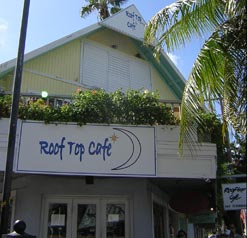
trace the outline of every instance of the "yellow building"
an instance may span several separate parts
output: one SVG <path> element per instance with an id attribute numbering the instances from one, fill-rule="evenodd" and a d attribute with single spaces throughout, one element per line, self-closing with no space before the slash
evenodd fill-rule
<path id="1" fill-rule="evenodd" d="M 192 156 L 189 150 L 185 151 L 183 159 L 179 158 L 177 146 L 179 134 L 179 126 L 88 125 L 80 127 L 73 123 L 48 125 L 38 122 L 20 120 L 18 126 L 17 141 L 14 171 L 16 175 L 12 184 L 13 197 L 12 221 L 21 218 L 27 223 L 27 232 L 43 238 L 59 237 L 64 238 L 84 238 L 88 237 L 103 238 L 109 237 L 142 238 L 157 238 L 170 237 L 169 223 L 173 226 L 175 232 L 182 227 L 188 231 L 191 238 L 201 237 L 194 233 L 195 224 L 189 223 L 186 214 L 179 209 L 181 204 L 177 196 L 185 196 L 189 209 L 193 210 L 193 200 L 199 207 L 202 201 L 208 206 L 204 193 L 211 194 L 214 184 L 208 181 L 216 179 L 216 147 L 210 143 L 202 143 L 196 155 Z M 52 98 L 69 98 L 77 89 L 86 90 L 102 88 L 108 92 L 112 92 L 120 88 L 124 91 L 131 89 L 139 89 L 158 92 L 162 101 L 171 105 L 179 117 L 179 107 L 185 83 L 181 74 L 165 53 L 160 56 L 160 60 L 156 61 L 153 56 L 152 46 L 144 46 L 143 41 L 145 22 L 135 6 L 131 5 L 110 18 L 60 39 L 25 55 L 21 91 L 21 95 L 37 96 L 46 90 Z M 15 59 L 0 65 L 0 89 L 6 93 L 11 93 L 15 63 Z M 2 119 L 0 123 L 0 159 L 1 178 L 4 170 L 7 147 L 8 119 Z M 208 213 L 203 206 L 201 212 Z"/>

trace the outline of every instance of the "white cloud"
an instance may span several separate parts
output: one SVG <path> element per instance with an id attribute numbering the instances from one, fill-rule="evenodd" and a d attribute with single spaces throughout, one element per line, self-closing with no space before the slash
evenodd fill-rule
<path id="1" fill-rule="evenodd" d="M 171 53 L 167 53 L 167 54 L 174 64 L 178 67 L 178 62 L 179 64 L 180 57 L 177 56 Z"/>
<path id="2" fill-rule="evenodd" d="M 6 44 L 7 36 L 8 26 L 8 22 L 7 22 L 3 19 L 0 18 L 0 48 L 4 47 Z"/>

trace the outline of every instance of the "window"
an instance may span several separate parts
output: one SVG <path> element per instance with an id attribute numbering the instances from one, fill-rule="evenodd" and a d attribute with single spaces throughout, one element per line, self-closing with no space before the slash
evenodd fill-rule
<path id="1" fill-rule="evenodd" d="M 43 224 L 44 224 L 42 237 L 51 238 L 118 238 L 129 238 L 130 225 L 129 220 L 129 207 L 128 200 L 123 198 L 120 199 L 116 198 L 105 198 L 93 196 L 93 197 L 50 198 L 46 198 L 44 202 L 44 209 Z"/>
<path id="2" fill-rule="evenodd" d="M 145 89 L 152 90 L 151 79 L 151 73 L 149 65 L 144 61 L 124 54 L 115 50 L 97 45 L 90 42 L 83 42 L 83 51 L 81 71 L 81 83 L 91 86 L 95 86 L 104 89 L 109 92 L 112 92 L 120 88 L 124 91 L 130 89 Z"/>

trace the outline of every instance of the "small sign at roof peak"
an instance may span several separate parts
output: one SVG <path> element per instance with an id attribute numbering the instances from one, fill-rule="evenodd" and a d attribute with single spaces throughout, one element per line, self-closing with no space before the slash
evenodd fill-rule
<path id="1" fill-rule="evenodd" d="M 107 18 L 98 24 L 100 24 L 111 29 L 117 31 L 121 33 L 137 39 L 142 40 L 144 39 L 144 31 L 146 24 L 145 20 L 143 18 L 137 9 L 134 5 L 130 5 L 130 6 Z"/>

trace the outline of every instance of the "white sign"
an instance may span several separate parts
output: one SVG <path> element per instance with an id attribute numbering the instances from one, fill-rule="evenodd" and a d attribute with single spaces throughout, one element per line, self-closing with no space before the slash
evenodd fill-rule
<path id="1" fill-rule="evenodd" d="M 119 214 L 108 214 L 108 222 L 119 222 L 120 218 L 119 220 Z"/>
<path id="2" fill-rule="evenodd" d="M 222 184 L 222 189 L 224 204 L 224 210 L 235 210 L 246 209 L 246 183 L 237 183 L 233 184 Z"/>
<path id="3" fill-rule="evenodd" d="M 51 217 L 51 226 L 65 226 L 65 215 L 63 214 L 52 214 Z"/>
<path id="4" fill-rule="evenodd" d="M 105 20 L 99 23 L 109 28 L 119 32 L 138 39 L 143 41 L 144 37 L 144 31 L 146 24 L 146 23 L 141 15 L 134 5 L 132 5 L 127 8 L 120 11 L 112 16 L 105 19 Z"/>
<path id="5" fill-rule="evenodd" d="M 75 124 L 46 124 L 39 122 L 23 121 L 21 127 L 19 146 L 19 151 L 16 166 L 16 172 L 23 173 L 56 174 L 81 175 L 108 175 L 131 176 L 156 176 L 155 128 L 150 126 L 129 126 L 89 125 L 79 126 Z"/>

